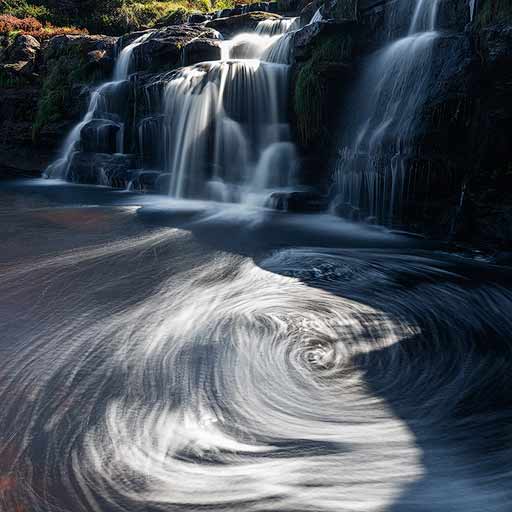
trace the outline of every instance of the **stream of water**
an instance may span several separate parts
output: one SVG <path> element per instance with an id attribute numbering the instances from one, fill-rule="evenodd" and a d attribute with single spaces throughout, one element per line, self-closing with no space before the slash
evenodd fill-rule
<path id="1" fill-rule="evenodd" d="M 0 509 L 5 512 L 226 511 L 485 511 L 508 512 L 512 503 L 511 280 L 510 270 L 448 253 L 447 248 L 379 228 L 358 226 L 327 215 L 286 215 L 251 207 L 138 196 L 106 189 L 37 181 L 0 186 L 0 333 L 0 402 Z"/>
<path id="2" fill-rule="evenodd" d="M 222 60 L 180 68 L 165 82 L 157 103 L 164 121 L 147 118 L 136 129 L 142 147 L 152 138 L 164 171 L 170 175 L 169 196 L 147 196 L 108 188 L 75 185 L 51 179 L 0 183 L 0 508 L 1 512 L 510 512 L 512 505 L 512 270 L 449 246 L 377 226 L 357 224 L 326 214 L 285 214 L 256 206 L 254 198 L 292 183 L 295 155 L 285 114 L 289 35 L 295 20 L 261 24 L 256 31 L 223 42 Z M 363 82 L 371 92 L 365 119 L 348 149 L 352 156 L 378 146 L 395 127 L 407 131 L 420 99 L 435 33 L 437 1 L 418 0 L 411 14 L 409 33 L 380 52 Z M 347 159 L 337 174 L 343 201 L 363 204 L 374 216 L 391 217 L 397 211 L 405 181 L 398 156 L 383 177 L 372 167 L 356 173 Z M 112 123 L 111 102 L 130 74 L 132 51 L 153 34 L 149 32 L 125 47 L 119 56 L 113 81 L 95 90 L 86 116 L 69 136 L 59 159 L 46 174 L 66 178 L 84 126 L 94 119 Z M 214 170 L 206 178 L 201 169 L 207 153 Z M 118 126 L 118 150 L 124 147 L 124 126 Z M 213 127 L 207 144 L 203 132 Z M 147 102 L 155 101 L 147 89 Z"/>

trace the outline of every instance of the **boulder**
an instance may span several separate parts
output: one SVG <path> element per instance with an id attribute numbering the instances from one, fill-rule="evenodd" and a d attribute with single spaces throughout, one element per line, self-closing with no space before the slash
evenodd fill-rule
<path id="1" fill-rule="evenodd" d="M 222 34 L 226 38 L 230 38 L 237 34 L 245 32 L 254 31 L 259 22 L 266 20 L 277 19 L 282 18 L 278 15 L 272 13 L 256 11 L 258 12 L 249 12 L 245 14 L 219 18 L 210 21 L 206 23 L 206 26 L 216 30 Z"/>
<path id="2" fill-rule="evenodd" d="M 29 62 L 33 63 L 36 59 L 41 48 L 40 42 L 30 35 L 18 35 L 14 40 L 14 41 L 7 49 L 6 55 L 3 59 L 11 63 L 24 62 Z"/>
<path id="3" fill-rule="evenodd" d="M 221 59 L 221 44 L 219 40 L 215 40 L 204 38 L 199 38 L 192 41 L 184 47 L 182 61 L 183 65 L 187 66 L 201 62 L 212 61 L 216 61 Z"/>
<path id="4" fill-rule="evenodd" d="M 302 26 L 306 26 L 310 22 L 317 11 L 322 4 L 320 0 L 315 0 L 310 2 L 302 8 L 299 14 Z"/>
<path id="5" fill-rule="evenodd" d="M 196 24 L 185 24 L 167 27 L 155 31 L 153 36 L 135 48 L 133 53 L 134 71 L 148 71 L 153 73 L 171 70 L 184 64 L 184 58 L 188 58 L 190 63 L 206 57 L 208 61 L 221 53 L 218 47 L 218 34 L 215 30 Z M 126 43 L 123 37 L 122 45 Z M 187 47 L 194 42 L 190 49 Z"/>
<path id="6" fill-rule="evenodd" d="M 82 57 L 86 60 L 90 60 L 94 55 L 94 59 L 101 55 L 101 59 L 109 59 L 113 61 L 115 58 L 116 43 L 118 38 L 114 37 L 99 35 L 60 35 L 54 37 L 43 43 L 42 50 L 43 59 L 46 64 L 50 60 L 73 55 Z M 92 52 L 100 52 L 93 54 Z"/>

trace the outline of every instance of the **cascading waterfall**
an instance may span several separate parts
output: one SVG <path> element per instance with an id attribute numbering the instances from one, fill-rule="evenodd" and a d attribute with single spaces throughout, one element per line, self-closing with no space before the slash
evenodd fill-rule
<path id="1" fill-rule="evenodd" d="M 68 172 L 72 161 L 73 155 L 76 151 L 81 138 L 82 129 L 95 119 L 103 120 L 107 120 L 114 123 L 118 128 L 119 135 L 116 146 L 117 152 L 122 153 L 124 144 L 123 137 L 124 127 L 123 123 L 118 120 L 113 120 L 108 114 L 109 110 L 108 103 L 110 98 L 115 97 L 118 92 L 121 85 L 128 77 L 133 53 L 136 47 L 143 43 L 152 36 L 152 32 L 147 32 L 137 38 L 123 49 L 117 58 L 112 81 L 101 85 L 92 92 L 87 111 L 81 122 L 76 125 L 65 140 L 61 153 L 57 160 L 48 167 L 44 173 L 47 178 L 67 178 Z M 96 132 L 96 139 L 101 140 L 104 124 L 100 123 Z"/>
<path id="2" fill-rule="evenodd" d="M 289 76 L 290 36 L 300 26 L 298 17 L 260 21 L 254 33 L 241 34 L 221 43 L 221 60 L 204 62 L 183 67 L 166 74 L 154 76 L 143 88 L 145 92 L 136 107 L 142 115 L 133 127 L 141 166 L 137 172 L 131 171 L 130 185 L 144 172 L 160 176 L 165 185 L 159 189 L 177 198 L 204 198 L 225 201 L 262 203 L 272 191 L 292 184 L 296 175 L 297 159 L 287 119 L 287 93 Z M 118 139 L 114 153 L 122 153 L 133 149 L 133 144 L 124 142 L 124 132 L 133 121 L 128 120 L 130 114 L 112 110 L 109 105 L 121 94 L 132 65 L 132 56 L 136 47 L 146 42 L 154 32 L 147 32 L 124 48 L 117 59 L 113 81 L 98 88 L 92 95 L 87 114 L 68 137 L 61 157 L 46 173 L 53 177 L 67 177 L 78 146 L 84 151 L 83 131 L 93 123 L 95 148 L 84 150 L 96 153 L 113 153 L 101 150 L 101 139 L 115 131 Z"/>
<path id="3" fill-rule="evenodd" d="M 289 67 L 286 60 L 266 59 L 265 54 L 283 39 L 283 35 L 294 26 L 295 19 L 267 20 L 259 23 L 255 34 L 244 34 L 223 43 L 222 61 L 203 63 L 181 69 L 165 88 L 162 108 L 165 118 L 163 141 L 165 157 L 165 171 L 170 174 L 170 194 L 177 198 L 204 197 L 225 201 L 264 200 L 267 190 L 287 186 L 293 178 L 296 165 L 295 149 L 291 139 L 286 113 L 286 97 Z M 142 138 L 147 137 L 143 129 Z"/>
<path id="4" fill-rule="evenodd" d="M 405 140 L 412 134 L 417 122 L 417 117 L 428 90 L 433 47 L 438 35 L 435 29 L 439 0 L 416 0 L 411 15 L 411 22 L 406 36 L 393 42 L 370 59 L 358 90 L 361 99 L 357 104 L 359 111 L 354 128 L 349 130 L 348 137 L 341 143 L 335 171 L 335 178 L 338 204 L 357 208 L 367 215 L 385 223 L 390 223 L 399 218 L 402 206 L 411 186 L 411 173 Z M 405 7 L 402 1 L 398 9 Z"/>

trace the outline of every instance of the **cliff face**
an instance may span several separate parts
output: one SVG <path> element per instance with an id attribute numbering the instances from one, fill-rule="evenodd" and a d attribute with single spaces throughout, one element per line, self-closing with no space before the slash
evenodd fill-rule
<path id="1" fill-rule="evenodd" d="M 19 35 L 10 40 L 5 36 L 1 42 L 0 64 L 0 166 L 3 174 L 39 174 L 54 158 L 68 131 L 79 118 L 88 94 L 89 88 L 111 74 L 114 58 L 114 50 L 116 39 L 103 36 L 58 36 L 41 43 L 29 36 Z"/>
<path id="2" fill-rule="evenodd" d="M 369 217 L 379 222 L 402 226 L 445 238 L 449 236 L 466 241 L 506 246 L 512 242 L 511 206 L 512 174 L 512 101 L 511 60 L 512 1 L 484 0 L 475 3 L 475 11 L 471 14 L 471 3 L 465 0 L 439 0 L 435 36 L 423 56 L 419 48 L 427 36 L 417 39 L 414 58 L 424 63 L 411 68 L 409 77 L 401 77 L 379 91 L 378 104 L 369 120 L 377 124 L 369 146 L 360 143 L 354 153 L 354 133 L 364 133 L 364 123 L 354 124 L 374 94 L 368 84 L 368 75 L 382 63 L 399 66 L 399 59 L 391 53 L 402 51 L 410 25 L 414 3 L 397 0 L 338 0 L 323 7 L 322 12 L 329 21 L 320 21 L 303 29 L 295 39 L 295 79 L 291 92 L 297 137 L 305 162 L 305 170 L 311 183 L 322 184 L 335 202 L 339 198 L 339 212 L 357 219 Z M 394 100 L 402 105 L 395 110 L 382 106 Z M 356 16 L 347 16 L 355 4 Z M 400 56 L 406 66 L 408 56 Z M 381 71 L 383 78 L 386 73 L 385 65 Z M 340 5 L 345 13 L 339 17 Z"/>

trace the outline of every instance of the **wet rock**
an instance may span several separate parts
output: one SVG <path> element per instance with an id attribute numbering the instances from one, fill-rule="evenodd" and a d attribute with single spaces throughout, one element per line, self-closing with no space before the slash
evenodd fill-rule
<path id="1" fill-rule="evenodd" d="M 83 152 L 89 152 L 108 153 L 112 154 L 118 152 L 118 143 L 121 127 L 119 124 L 108 120 L 95 119 L 86 124 L 81 131 L 81 144 Z"/>
<path id="2" fill-rule="evenodd" d="M 219 40 L 215 40 L 203 38 L 199 38 L 194 40 L 185 46 L 183 50 L 183 65 L 188 66 L 196 63 L 220 60 L 221 58 L 221 46 Z"/>
<path id="3" fill-rule="evenodd" d="M 279 6 L 278 2 L 269 2 L 268 5 L 268 12 L 273 13 L 278 13 L 279 11 Z"/>
<path id="4" fill-rule="evenodd" d="M 214 29 L 218 31 L 226 38 L 230 38 L 237 34 L 255 30 L 255 29 L 259 22 L 271 19 L 280 19 L 280 16 L 276 14 L 265 12 L 250 12 L 245 14 L 219 18 L 206 23 L 206 26 Z"/>
<path id="5" fill-rule="evenodd" d="M 469 1 L 451 0 L 439 0 L 437 11 L 437 17 L 436 30 L 449 30 L 462 32 L 470 21 L 470 14 Z"/>
<path id="6" fill-rule="evenodd" d="M 317 22 L 312 23 L 305 26 L 296 32 L 293 37 L 293 54 L 295 61 L 303 61 L 310 57 L 312 52 L 315 48 L 316 43 L 325 38 L 333 37 L 349 39 L 357 31 L 358 27 L 356 23 L 350 20 L 339 22 L 322 20 Z M 340 55 L 340 58 L 344 56 Z"/>
<path id="7" fill-rule="evenodd" d="M 137 159 L 134 155 L 91 153 L 80 152 L 74 154 L 71 161 L 67 178 L 70 181 L 83 184 L 89 184 L 112 185 L 112 180 L 129 182 L 132 173 L 129 171 L 136 167 Z"/>
<path id="8" fill-rule="evenodd" d="M 266 202 L 266 206 L 275 210 L 300 213 L 313 213 L 327 210 L 328 206 L 328 202 L 327 197 L 320 194 L 314 191 L 295 191 L 291 192 L 275 192 L 270 195 Z"/>
<path id="9" fill-rule="evenodd" d="M 188 19 L 188 23 L 193 24 L 201 24 L 211 20 L 212 19 L 210 15 L 200 14 L 191 14 Z"/>
<path id="10" fill-rule="evenodd" d="M 311 20 L 319 8 L 322 4 L 320 0 L 315 0 L 306 4 L 301 10 L 299 15 L 301 21 L 301 25 L 306 26 Z"/>
<path id="11" fill-rule="evenodd" d="M 220 54 L 218 48 L 218 34 L 215 30 L 196 24 L 186 24 L 168 27 L 155 31 L 153 36 L 143 43 L 135 48 L 133 55 L 135 71 L 146 71 L 153 72 L 168 71 L 183 65 L 185 56 L 189 55 L 190 62 L 205 56 L 212 57 Z M 129 40 L 123 39 L 122 44 L 126 44 Z M 190 49 L 187 47 L 193 43 Z"/>
<path id="12" fill-rule="evenodd" d="M 155 192 L 157 189 L 157 182 L 161 174 L 160 171 L 144 171 L 133 171 L 130 184 L 130 189 L 141 192 Z"/>

